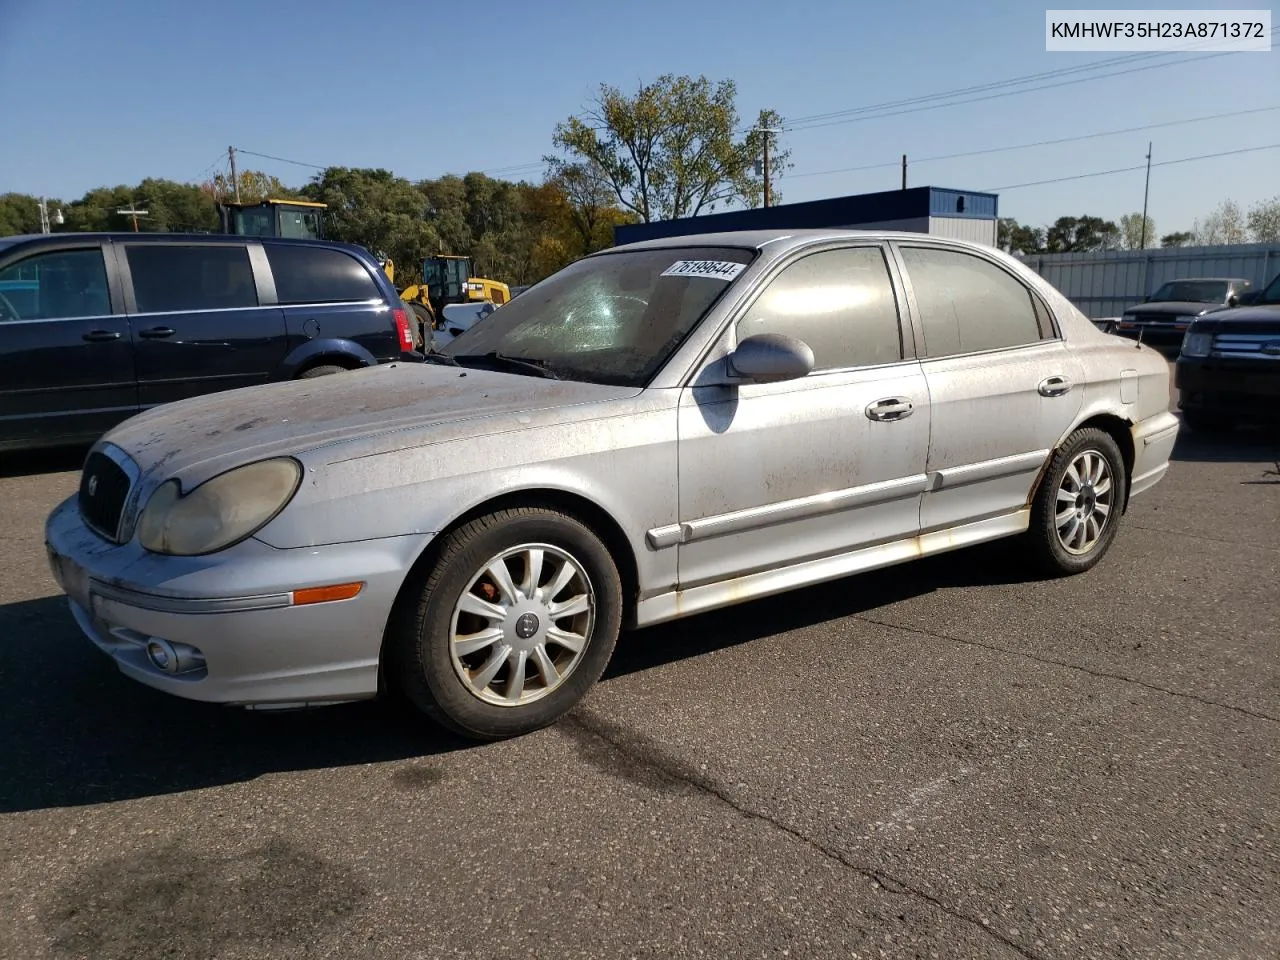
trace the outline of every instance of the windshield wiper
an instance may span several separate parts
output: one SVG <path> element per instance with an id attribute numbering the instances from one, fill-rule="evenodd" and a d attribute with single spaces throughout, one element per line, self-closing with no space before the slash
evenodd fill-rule
<path id="1" fill-rule="evenodd" d="M 424 362 L 453 366 L 456 367 L 461 365 L 452 357 L 444 354 L 427 352 L 424 356 Z"/>
<path id="2" fill-rule="evenodd" d="M 546 361 L 530 358 L 510 356 L 494 351 L 482 354 L 463 354 L 452 357 L 456 361 L 487 362 L 496 362 L 509 368 L 529 372 L 542 377 L 552 379 L 561 379 L 547 365 Z"/>

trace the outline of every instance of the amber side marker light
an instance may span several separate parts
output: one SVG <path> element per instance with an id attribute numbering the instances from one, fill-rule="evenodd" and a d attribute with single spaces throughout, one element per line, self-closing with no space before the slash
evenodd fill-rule
<path id="1" fill-rule="evenodd" d="M 304 605 L 352 599 L 360 593 L 364 586 L 363 582 L 350 583 L 308 588 L 293 591 L 291 595 L 293 605 Z"/>

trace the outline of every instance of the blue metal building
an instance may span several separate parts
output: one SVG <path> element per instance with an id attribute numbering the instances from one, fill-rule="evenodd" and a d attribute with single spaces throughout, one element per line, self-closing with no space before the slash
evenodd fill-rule
<path id="1" fill-rule="evenodd" d="M 925 186 L 915 188 L 849 196 L 663 221 L 617 226 L 614 230 L 615 244 L 619 245 L 644 240 L 709 232 L 766 229 L 846 228 L 901 230 L 924 233 L 997 245 L 998 195 L 989 193 Z"/>

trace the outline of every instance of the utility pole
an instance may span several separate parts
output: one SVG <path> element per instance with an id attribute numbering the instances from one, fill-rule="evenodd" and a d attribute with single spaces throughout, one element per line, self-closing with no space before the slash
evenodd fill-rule
<path id="1" fill-rule="evenodd" d="M 42 234 L 47 234 L 51 232 L 46 199 L 42 196 L 38 202 L 40 216 L 41 230 Z"/>
<path id="2" fill-rule="evenodd" d="M 1149 191 L 1149 185 L 1152 151 L 1152 142 L 1149 142 L 1148 153 L 1146 157 L 1147 162 L 1146 173 L 1146 182 L 1144 188 L 1144 201 L 1142 217 L 1140 249 L 1145 249 L 1146 234 L 1147 228 L 1147 215 Z"/>
<path id="3" fill-rule="evenodd" d="M 235 203 L 240 203 L 240 193 L 236 165 L 235 148 L 229 145 L 228 149 L 231 177 L 233 184 Z"/>
<path id="4" fill-rule="evenodd" d="M 139 210 L 131 203 L 128 208 L 120 208 L 115 211 L 119 214 L 131 216 L 133 229 L 134 232 L 139 232 L 138 217 L 148 215 L 149 210 Z"/>
<path id="5" fill-rule="evenodd" d="M 901 189 L 905 191 L 907 188 L 907 155 L 903 153 L 901 164 Z"/>
<path id="6" fill-rule="evenodd" d="M 770 139 L 772 135 L 782 132 L 780 128 L 768 128 L 758 127 L 754 130 L 764 133 L 763 148 L 763 205 L 767 208 L 771 203 L 771 186 L 769 150 L 770 146 Z"/>

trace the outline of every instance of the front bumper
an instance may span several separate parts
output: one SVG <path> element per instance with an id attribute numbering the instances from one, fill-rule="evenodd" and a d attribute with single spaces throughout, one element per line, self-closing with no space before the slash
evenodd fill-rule
<path id="1" fill-rule="evenodd" d="M 1180 357 L 1175 366 L 1175 384 L 1179 392 L 1178 408 L 1182 410 L 1223 416 L 1238 422 L 1261 423 L 1280 423 L 1280 360 L 1265 360 Z"/>
<path id="2" fill-rule="evenodd" d="M 1190 324 L 1190 317 L 1185 321 L 1163 322 L 1117 322 L 1112 331 L 1116 335 L 1135 340 L 1141 339 L 1143 343 L 1155 347 L 1173 348 L 1180 347 Z"/>
<path id="3" fill-rule="evenodd" d="M 252 538 L 211 556 L 186 558 L 152 555 L 133 542 L 115 546 L 84 527 L 73 496 L 58 506 L 47 521 L 45 535 L 50 566 L 82 631 L 128 676 L 151 687 L 189 699 L 237 705 L 288 705 L 369 698 L 377 694 L 380 649 L 387 621 L 404 578 L 429 537 L 417 536 L 279 550 Z M 170 675 L 154 665 L 145 651 L 151 637 L 198 650 L 204 663 L 189 672 Z M 295 605 L 292 592 L 305 588 L 362 581 L 361 592 L 352 599 Z"/>

